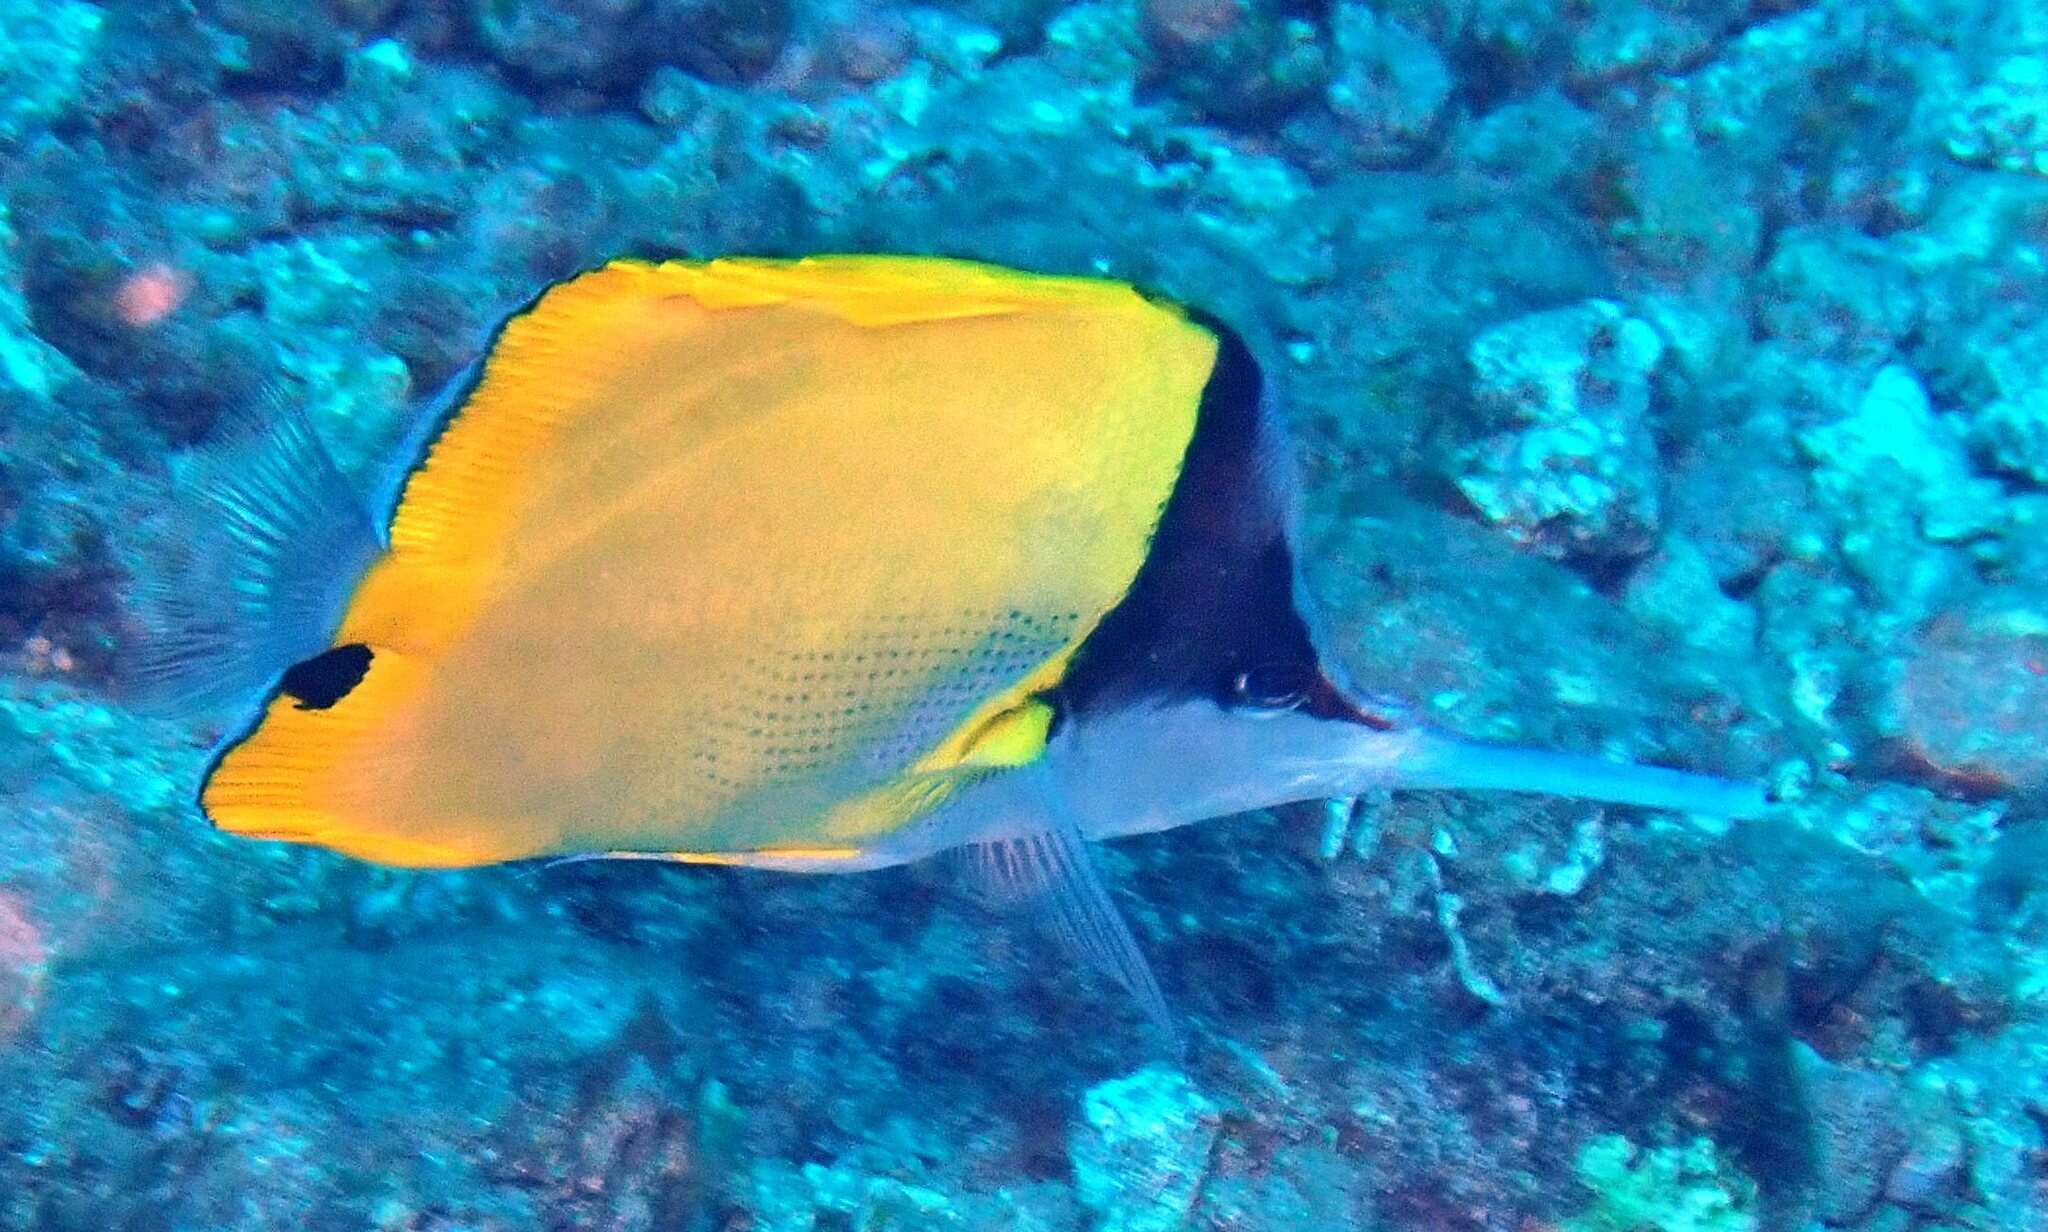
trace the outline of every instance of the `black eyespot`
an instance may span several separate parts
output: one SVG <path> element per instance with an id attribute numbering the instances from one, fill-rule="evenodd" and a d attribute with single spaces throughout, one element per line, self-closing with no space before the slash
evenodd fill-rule
<path id="1" fill-rule="evenodd" d="M 1231 696 L 1237 706 L 1253 709 L 1277 711 L 1298 709 L 1307 702 L 1319 677 L 1315 668 L 1310 665 L 1290 662 L 1272 662 L 1257 666 L 1236 675 L 1231 683 Z"/>
<path id="2" fill-rule="evenodd" d="M 281 692 L 295 700 L 299 709 L 320 710 L 330 708 L 352 691 L 365 676 L 373 656 L 369 648 L 360 642 L 335 647 L 295 665 L 284 673 L 280 682 Z"/>

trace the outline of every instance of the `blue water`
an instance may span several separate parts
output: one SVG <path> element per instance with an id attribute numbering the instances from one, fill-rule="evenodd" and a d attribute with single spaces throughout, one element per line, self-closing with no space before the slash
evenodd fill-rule
<path id="1" fill-rule="evenodd" d="M 962 0 L 923 8 L 840 0 L 0 0 L 0 1229 L 793 1229 L 2039 1230 L 2048 1215 L 2048 369 L 2048 15 L 2005 0 L 1404 0 L 1293 6 L 1241 0 Z M 1320 644 L 1353 683 L 1461 735 L 1761 782 L 1772 804 L 1746 821 L 1518 795 L 1416 790 L 1278 810 L 1102 845 L 1095 859 L 1155 972 L 1185 1049 L 1167 1048 L 1133 1000 L 936 862 L 843 878 L 625 863 L 415 873 L 213 832 L 191 802 L 218 724 L 147 717 L 118 700 L 140 596 L 193 561 L 193 465 L 271 385 L 287 391 L 349 475 L 376 475 L 498 322 L 550 282 L 614 257 L 919 252 L 1127 280 L 1234 324 L 1264 357 L 1303 476 L 1296 549 Z"/>

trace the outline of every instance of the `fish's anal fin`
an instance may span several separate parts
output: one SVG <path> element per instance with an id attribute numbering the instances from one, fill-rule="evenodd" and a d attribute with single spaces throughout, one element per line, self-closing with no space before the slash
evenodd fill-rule
<path id="1" fill-rule="evenodd" d="M 630 850 L 585 852 L 546 859 L 527 873 L 532 876 L 565 866 L 598 861 L 613 862 L 654 862 L 677 865 L 749 868 L 796 872 L 855 871 L 863 851 L 855 847 L 780 847 L 737 852 L 635 851 Z"/>
<path id="2" fill-rule="evenodd" d="M 124 691 L 139 708 L 175 717 L 205 712 L 262 694 L 291 665 L 326 648 L 348 593 L 383 545 L 365 502 L 340 471 L 303 411 L 273 384 L 253 404 L 229 413 L 221 441 L 195 457 L 176 485 L 194 492 L 199 507 L 182 510 L 156 556 L 163 567 L 139 581 L 134 613 L 141 635 L 121 674 Z"/>
<path id="3" fill-rule="evenodd" d="M 1118 982 L 1132 995 L 1178 1056 L 1183 1042 L 1155 977 L 1130 928 L 1112 900 L 1077 828 L 1065 823 L 1018 837 L 974 843 L 954 850 L 953 860 L 971 885 L 991 904 L 1031 909 L 1070 954 Z"/>

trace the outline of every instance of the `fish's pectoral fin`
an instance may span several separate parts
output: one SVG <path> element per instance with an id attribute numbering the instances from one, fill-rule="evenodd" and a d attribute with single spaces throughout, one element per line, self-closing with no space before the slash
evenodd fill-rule
<path id="1" fill-rule="evenodd" d="M 1126 988 L 1177 1053 L 1182 1050 L 1180 1036 L 1156 979 L 1129 926 L 1114 903 L 1077 829 L 1067 823 L 1019 837 L 982 842 L 955 849 L 954 860 L 968 881 L 987 902 L 1002 906 L 1028 907 L 1052 932 L 1065 950 Z"/>
<path id="2" fill-rule="evenodd" d="M 325 648 L 348 589 L 382 546 L 364 501 L 340 471 L 302 409 L 272 383 L 253 404 L 229 413 L 222 441 L 197 456 L 176 483 L 197 495 L 199 508 L 184 511 L 157 555 L 163 567 L 139 582 L 133 613 L 141 635 L 120 671 L 124 694 L 144 710 L 172 716 L 192 715 L 263 693 L 289 666 Z"/>

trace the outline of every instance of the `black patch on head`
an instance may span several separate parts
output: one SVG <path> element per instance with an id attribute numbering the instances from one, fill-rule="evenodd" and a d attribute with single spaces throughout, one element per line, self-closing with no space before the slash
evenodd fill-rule
<path id="1" fill-rule="evenodd" d="M 364 677 L 373 657 L 369 647 L 360 643 L 351 643 L 332 648 L 293 666 L 284 673 L 279 684 L 279 691 L 292 698 L 301 710 L 323 710 L 331 707 L 351 692 Z"/>
<path id="2" fill-rule="evenodd" d="M 1202 320 L 1220 338 L 1217 359 L 1204 391 L 1187 453 L 1147 555 L 1128 593 L 1083 643 L 1057 689 L 1061 710 L 1079 714 L 1129 705 L 1141 699 L 1207 698 L 1230 708 L 1256 707 L 1283 699 L 1265 696 L 1276 682 L 1295 681 L 1301 695 L 1287 704 L 1328 718 L 1351 710 L 1323 677 L 1309 632 L 1294 602 L 1294 568 L 1282 501 L 1261 452 L 1276 426 L 1264 424 L 1263 376 L 1250 350 L 1233 331 L 1212 320 Z"/>

